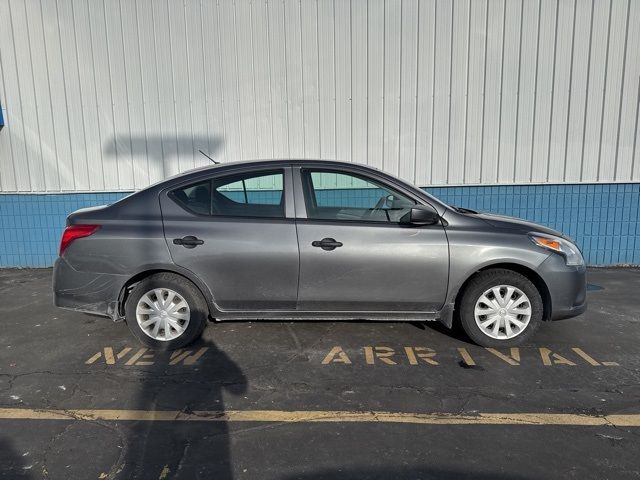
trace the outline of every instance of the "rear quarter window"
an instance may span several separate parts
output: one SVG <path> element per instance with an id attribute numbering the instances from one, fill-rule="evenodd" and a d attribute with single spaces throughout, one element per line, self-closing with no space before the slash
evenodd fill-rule
<path id="1" fill-rule="evenodd" d="M 207 180 L 202 182 L 178 189 L 172 191 L 170 195 L 175 201 L 188 211 L 202 215 L 211 215 L 211 182 Z"/>

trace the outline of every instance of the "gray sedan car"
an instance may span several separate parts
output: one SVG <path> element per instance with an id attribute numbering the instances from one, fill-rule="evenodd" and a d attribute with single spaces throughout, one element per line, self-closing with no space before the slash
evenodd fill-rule
<path id="1" fill-rule="evenodd" d="M 154 349 L 177 349 L 197 339 L 209 320 L 285 319 L 292 320 L 343 320 L 356 319 L 406 321 L 438 320 L 450 327 L 458 321 L 471 339 L 482 346 L 515 346 L 530 338 L 543 321 L 575 316 L 585 311 L 585 265 L 578 247 L 560 232 L 521 220 L 449 206 L 420 189 L 386 173 L 367 166 L 330 161 L 280 160 L 232 163 L 189 171 L 127 196 L 112 205 L 77 210 L 68 217 L 54 271 L 54 297 L 56 306 L 125 320 L 138 341 Z"/>

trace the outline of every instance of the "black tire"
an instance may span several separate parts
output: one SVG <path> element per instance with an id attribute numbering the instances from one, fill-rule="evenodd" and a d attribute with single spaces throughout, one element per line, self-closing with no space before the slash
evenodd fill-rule
<path id="1" fill-rule="evenodd" d="M 539 327 L 543 318 L 543 302 L 540 293 L 535 285 L 526 277 L 514 271 L 505 269 L 491 269 L 476 274 L 469 282 L 463 292 L 459 305 L 459 317 L 461 325 L 470 339 L 477 344 L 484 347 L 510 347 L 523 344 L 532 336 Z M 528 324 L 517 336 L 507 339 L 496 339 L 483 332 L 476 322 L 474 312 L 476 303 L 484 292 L 498 285 L 508 285 L 518 288 L 528 297 L 531 309 L 531 317 Z"/>
<path id="2" fill-rule="evenodd" d="M 125 304 L 125 312 L 126 322 L 130 330 L 140 343 L 154 350 L 162 351 L 173 350 L 184 347 L 199 338 L 207 324 L 208 318 L 208 308 L 205 300 L 197 287 L 187 279 L 179 275 L 167 272 L 152 275 L 140 281 L 129 294 Z M 136 316 L 136 307 L 142 296 L 156 288 L 165 288 L 170 289 L 182 296 L 189 306 L 189 322 L 184 332 L 175 339 L 167 340 L 156 340 L 145 333 L 138 323 Z"/>

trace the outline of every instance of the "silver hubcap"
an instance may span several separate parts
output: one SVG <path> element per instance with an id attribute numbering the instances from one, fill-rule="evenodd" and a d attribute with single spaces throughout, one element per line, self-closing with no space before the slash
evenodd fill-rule
<path id="1" fill-rule="evenodd" d="M 190 312 L 188 304 L 182 296 L 173 290 L 164 288 L 156 288 L 145 293 L 138 302 L 136 309 L 136 317 L 138 324 L 144 333 L 155 340 L 162 341 L 168 341 L 177 338 L 185 332 L 188 326 L 190 318 Z"/>
<path id="2" fill-rule="evenodd" d="M 474 313 L 476 323 L 484 334 L 495 339 L 507 339 L 514 338 L 525 330 L 531 318 L 532 311 L 529 299 L 525 293 L 516 287 L 508 285 L 498 285 L 487 290 L 480 296 L 476 303 Z"/>

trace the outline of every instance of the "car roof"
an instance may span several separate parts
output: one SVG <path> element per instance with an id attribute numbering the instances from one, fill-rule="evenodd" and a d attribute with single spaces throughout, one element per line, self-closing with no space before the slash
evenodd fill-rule
<path id="1" fill-rule="evenodd" d="M 391 175 L 375 167 L 359 163 L 332 160 L 310 159 L 263 159 L 259 160 L 238 161 L 226 163 L 218 163 L 214 165 L 208 165 L 184 171 L 166 178 L 150 186 L 153 187 L 175 183 L 190 179 L 192 177 L 198 177 L 205 173 L 220 173 L 226 170 L 243 169 L 258 169 L 262 167 L 269 168 L 279 166 L 304 165 L 325 166 L 338 168 L 342 167 L 353 168 L 378 172 L 386 176 L 391 176 Z"/>
<path id="2" fill-rule="evenodd" d="M 218 163 L 214 165 L 208 165 L 191 169 L 177 173 L 154 183 L 142 190 L 159 189 L 164 188 L 169 185 L 178 184 L 209 173 L 221 173 L 226 170 L 245 169 L 258 169 L 262 167 L 271 168 L 269 167 L 309 164 L 316 166 L 320 166 L 347 167 L 378 172 L 386 176 L 390 175 L 374 167 L 358 163 L 330 160 L 310 159 L 263 159 L 259 160 L 238 161 L 225 163 Z"/>
<path id="3" fill-rule="evenodd" d="M 185 171 L 171 178 L 175 178 L 183 175 L 211 170 L 212 171 L 220 169 L 222 170 L 228 167 L 256 167 L 276 165 L 299 165 L 312 163 L 316 165 L 324 165 L 340 167 L 360 167 L 380 171 L 380 170 L 369 165 L 358 163 L 334 160 L 312 159 L 261 159 L 257 160 L 238 161 L 226 163 L 218 163 L 214 165 L 209 165 Z"/>

